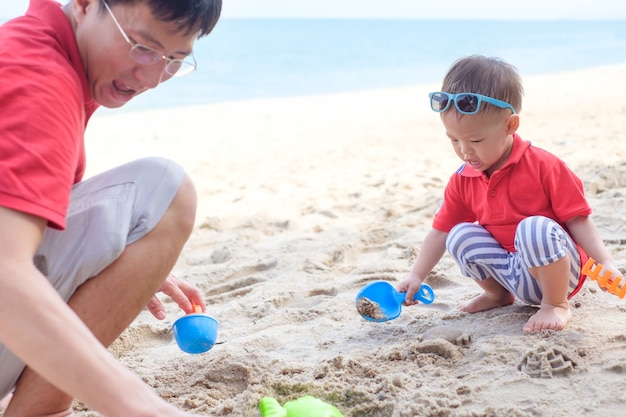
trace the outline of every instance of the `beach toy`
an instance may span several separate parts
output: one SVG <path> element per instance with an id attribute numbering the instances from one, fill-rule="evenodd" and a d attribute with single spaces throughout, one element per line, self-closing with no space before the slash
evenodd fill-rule
<path id="1" fill-rule="evenodd" d="M 267 397 L 263 397 L 260 401 L 259 407 L 262 417 L 343 417 L 342 413 L 334 406 L 312 396 L 305 396 L 286 403 L 281 407 L 275 398 Z"/>
<path id="2" fill-rule="evenodd" d="M 172 326 L 172 331 L 176 342 L 180 349 L 186 353 L 197 354 L 206 352 L 212 348 L 217 338 L 218 322 L 215 318 L 201 312 L 201 307 L 197 305 L 193 305 L 193 312 L 177 319 Z"/>
<path id="3" fill-rule="evenodd" d="M 595 263 L 594 258 L 589 258 L 582 269 L 582 273 L 586 275 L 590 278 L 598 282 L 599 286 L 623 299 L 626 294 L 626 283 L 622 281 L 623 278 L 619 276 L 613 276 L 612 271 L 606 270 L 601 276 L 600 274 L 603 268 L 602 264 Z M 619 285 L 621 281 L 622 285 Z"/>
<path id="4" fill-rule="evenodd" d="M 357 310 L 362 317 L 368 321 L 383 322 L 397 318 L 401 312 L 402 304 L 406 297 L 406 292 L 400 293 L 389 283 L 385 281 L 376 281 L 368 284 L 361 289 L 356 297 L 356 302 Z M 425 304 L 431 304 L 434 300 L 434 293 L 431 287 L 427 284 L 422 284 L 412 299 L 417 300 Z"/>

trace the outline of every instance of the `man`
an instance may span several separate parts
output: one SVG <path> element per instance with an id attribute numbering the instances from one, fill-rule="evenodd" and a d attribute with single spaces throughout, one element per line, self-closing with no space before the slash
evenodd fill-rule
<path id="1" fill-rule="evenodd" d="M 73 0 L 63 6 L 51 0 L 33 0 L 26 15 L 0 25 L 0 399 L 5 397 L 5 417 L 70 416 L 73 397 L 108 416 L 190 416 L 164 401 L 143 381 L 116 361 L 106 349 L 146 306 L 157 318 L 165 318 L 165 311 L 155 294 L 160 291 L 168 295 L 186 312 L 192 312 L 192 303 L 205 307 L 199 289 L 169 274 L 193 228 L 196 205 L 195 187 L 180 166 L 168 160 L 151 158 L 135 161 L 83 181 L 85 166 L 83 139 L 86 122 L 99 105 L 114 108 L 175 75 L 183 75 L 195 69 L 192 49 L 196 39 L 211 32 L 221 12 L 221 0 Z"/>

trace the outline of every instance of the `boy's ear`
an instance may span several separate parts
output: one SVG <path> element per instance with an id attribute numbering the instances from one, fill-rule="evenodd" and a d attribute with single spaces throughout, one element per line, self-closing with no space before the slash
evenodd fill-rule
<path id="1" fill-rule="evenodd" d="M 507 122 L 507 135 L 511 135 L 515 133 L 519 127 L 520 122 L 519 115 L 517 114 L 513 114 L 508 117 Z"/>

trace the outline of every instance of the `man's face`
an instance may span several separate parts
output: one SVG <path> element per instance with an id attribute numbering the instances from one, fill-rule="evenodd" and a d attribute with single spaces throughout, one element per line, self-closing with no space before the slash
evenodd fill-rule
<path id="1" fill-rule="evenodd" d="M 164 58 L 152 65 L 140 64 L 129 57 L 131 46 L 125 39 L 113 19 L 104 6 L 99 10 L 99 0 L 74 0 L 71 11 L 76 21 L 75 34 L 93 97 L 100 105 L 111 108 L 120 107 L 137 95 L 172 77 L 163 70 L 167 63 Z M 173 59 L 183 59 L 191 53 L 197 34 L 186 35 L 177 31 L 174 23 L 161 21 L 154 18 L 147 4 L 140 2 L 133 5 L 121 5 L 111 6 L 111 11 L 132 43 L 138 43 L 156 49 L 164 56 Z"/>

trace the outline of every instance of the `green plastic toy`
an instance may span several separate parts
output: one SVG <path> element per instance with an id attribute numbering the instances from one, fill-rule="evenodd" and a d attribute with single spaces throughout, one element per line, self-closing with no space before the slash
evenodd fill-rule
<path id="1" fill-rule="evenodd" d="M 281 407 L 275 398 L 267 397 L 263 397 L 260 402 L 259 406 L 262 417 L 343 417 L 340 411 L 335 407 L 317 398 L 310 396 L 305 396 L 286 403 Z"/>

